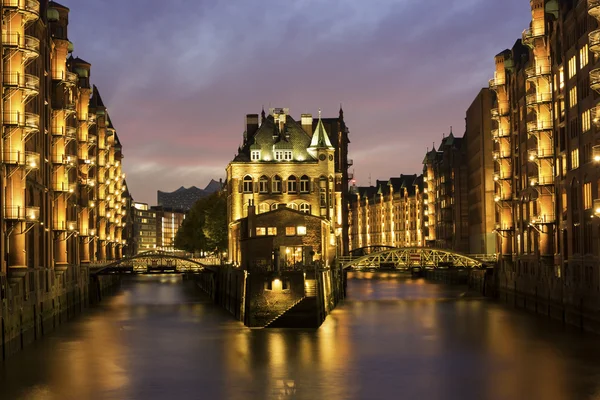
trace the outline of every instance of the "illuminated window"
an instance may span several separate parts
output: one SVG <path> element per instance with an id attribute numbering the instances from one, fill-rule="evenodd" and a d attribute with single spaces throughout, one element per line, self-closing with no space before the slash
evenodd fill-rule
<path id="1" fill-rule="evenodd" d="M 306 235 L 306 226 L 298 226 L 296 230 L 298 236 L 299 235 Z"/>
<path id="2" fill-rule="evenodd" d="M 577 103 L 577 87 L 574 87 L 569 90 L 569 105 L 570 107 L 574 107 Z"/>
<path id="3" fill-rule="evenodd" d="M 571 169 L 577 169 L 579 166 L 579 149 L 577 148 L 571 151 Z"/>
<path id="4" fill-rule="evenodd" d="M 277 228 L 275 227 L 268 227 L 267 230 L 267 234 L 271 236 L 273 236 L 277 235 Z"/>
<path id="5" fill-rule="evenodd" d="M 591 182 L 585 182 L 583 186 L 583 193 L 584 209 L 587 210 L 592 208 L 592 191 Z"/>
<path id="6" fill-rule="evenodd" d="M 293 226 L 289 227 L 290 226 L 286 227 L 286 235 L 288 236 L 292 236 L 296 235 L 296 227 Z"/>
<path id="7" fill-rule="evenodd" d="M 582 131 L 583 133 L 588 132 L 591 128 L 591 114 L 590 110 L 587 110 L 582 113 L 581 121 L 582 127 L 581 125 Z"/>
<path id="8" fill-rule="evenodd" d="M 268 193 L 268 179 L 266 176 L 262 176 L 259 181 L 259 192 L 262 193 Z"/>
<path id="9" fill-rule="evenodd" d="M 278 203 L 274 203 L 272 204 L 271 205 L 271 209 L 272 211 L 277 209 L 278 207 Z"/>
<path id="10" fill-rule="evenodd" d="M 256 235 L 258 236 L 262 236 L 266 235 L 266 228 L 264 227 L 257 227 L 256 230 Z"/>
<path id="11" fill-rule="evenodd" d="M 296 193 L 297 191 L 297 181 L 296 177 L 292 175 L 293 176 L 289 176 L 287 182 L 287 192 L 290 193 Z"/>
<path id="12" fill-rule="evenodd" d="M 302 203 L 299 207 L 299 211 L 306 213 L 310 213 L 310 205 L 307 203 Z"/>
<path id="13" fill-rule="evenodd" d="M 564 67 L 561 66 L 559 69 L 559 88 L 562 89 L 564 88 Z"/>
<path id="14" fill-rule="evenodd" d="M 280 177 L 276 175 L 272 180 L 272 193 L 281 193 L 282 189 L 282 181 Z"/>
<path id="15" fill-rule="evenodd" d="M 258 214 L 268 212 L 270 209 L 270 207 L 268 203 L 260 203 L 258 209 Z"/>
<path id="16" fill-rule="evenodd" d="M 283 153 L 283 159 L 287 161 L 289 161 L 293 160 L 293 155 L 291 150 L 285 150 Z"/>
<path id="17" fill-rule="evenodd" d="M 294 203 L 289 203 L 288 202 L 287 207 L 294 210 L 298 210 L 298 205 Z"/>
<path id="18" fill-rule="evenodd" d="M 251 159 L 252 161 L 256 161 L 260 160 L 260 150 L 252 150 L 251 153 Z"/>
<path id="19" fill-rule="evenodd" d="M 569 78 L 572 78 L 576 73 L 576 66 L 577 68 L 576 57 L 574 56 L 569 59 L 568 66 L 568 70 Z"/>
<path id="20" fill-rule="evenodd" d="M 586 43 L 580 50 L 580 68 L 582 68 L 587 65 L 589 60 L 588 57 L 588 46 Z"/>
<path id="21" fill-rule="evenodd" d="M 301 177 L 300 182 L 300 192 L 303 193 L 308 193 L 310 190 L 310 182 L 309 178 L 305 175 Z"/>
<path id="22" fill-rule="evenodd" d="M 250 176 L 245 176 L 243 179 L 243 192 L 246 193 L 252 193 L 253 189 L 253 184 L 252 177 Z"/>
<path id="23" fill-rule="evenodd" d="M 279 150 L 275 150 L 274 152 L 274 156 L 276 161 L 280 161 L 283 160 L 283 151 Z"/>

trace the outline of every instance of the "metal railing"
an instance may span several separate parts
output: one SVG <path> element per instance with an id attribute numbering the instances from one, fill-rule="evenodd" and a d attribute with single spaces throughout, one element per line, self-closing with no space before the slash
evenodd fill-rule
<path id="1" fill-rule="evenodd" d="M 530 133 L 547 130 L 552 130 L 553 128 L 553 122 L 551 121 L 542 121 L 538 120 L 536 121 L 532 121 L 527 123 L 527 131 Z"/>
<path id="2" fill-rule="evenodd" d="M 40 162 L 40 154 L 35 152 L 23 151 L 25 152 L 17 151 L 3 151 L 3 163 L 21 166 L 24 166 L 30 169 L 35 169 L 39 168 Z"/>
<path id="3" fill-rule="evenodd" d="M 3 112 L 3 121 L 4 125 L 10 125 L 33 130 L 38 130 L 40 122 L 40 115 L 28 112 L 12 111 L 7 110 Z"/>
<path id="4" fill-rule="evenodd" d="M 550 102 L 552 101 L 552 93 L 550 92 L 539 92 L 531 94 L 530 94 L 526 96 L 526 105 L 530 106 L 533 105 Z"/>
<path id="5" fill-rule="evenodd" d="M 10 220 L 18 220 L 22 221 L 26 220 L 33 221 L 38 221 L 40 214 L 40 208 L 32 206 L 4 206 L 4 218 Z"/>
<path id="6" fill-rule="evenodd" d="M 40 81 L 39 77 L 29 74 L 22 74 L 18 72 L 4 72 L 3 76 L 3 80 L 4 86 L 11 87 L 15 87 L 23 90 L 27 90 L 32 92 L 39 93 Z"/>
<path id="7" fill-rule="evenodd" d="M 55 192 L 74 193 L 76 190 L 76 185 L 74 184 L 69 183 L 65 182 L 55 182 L 52 187 Z"/>

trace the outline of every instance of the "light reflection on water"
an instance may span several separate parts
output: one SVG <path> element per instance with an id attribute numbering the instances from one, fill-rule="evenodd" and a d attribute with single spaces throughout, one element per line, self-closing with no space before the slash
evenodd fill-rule
<path id="1" fill-rule="evenodd" d="M 420 280 L 350 280 L 348 300 L 331 314 L 319 330 L 275 330 L 247 329 L 198 293 L 190 283 L 171 276 L 146 276 L 124 281 L 121 293 L 28 348 L 0 367 L 0 399 L 287 399 L 547 399 L 600 399 L 600 366 L 596 361 L 600 355 L 599 337 L 565 329 L 554 323 L 471 296 L 461 288 L 433 284 Z"/>

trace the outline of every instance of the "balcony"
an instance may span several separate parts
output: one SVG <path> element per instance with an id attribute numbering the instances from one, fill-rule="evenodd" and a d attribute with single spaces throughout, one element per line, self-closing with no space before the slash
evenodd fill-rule
<path id="1" fill-rule="evenodd" d="M 22 90 L 26 97 L 30 97 L 35 96 L 39 94 L 40 82 L 39 77 L 33 75 L 27 74 L 22 74 L 15 72 L 5 72 L 3 75 L 3 82 L 5 87 L 15 90 L 15 89 Z"/>
<path id="2" fill-rule="evenodd" d="M 499 87 L 505 85 L 505 79 L 503 78 L 496 77 L 489 80 L 489 89 L 492 90 L 498 90 Z"/>
<path id="3" fill-rule="evenodd" d="M 512 157 L 511 156 L 511 151 L 509 150 L 499 151 L 501 150 L 496 150 L 492 152 L 494 160 L 504 159 Z"/>
<path id="4" fill-rule="evenodd" d="M 39 168 L 40 162 L 40 154 L 35 152 L 31 152 L 27 151 L 23 152 L 15 151 L 3 151 L 3 163 L 8 164 L 25 167 L 29 170 L 34 170 Z"/>
<path id="5" fill-rule="evenodd" d="M 530 94 L 526 96 L 526 105 L 529 106 L 534 106 L 539 104 L 548 103 L 552 101 L 552 93 L 550 92 L 540 92 L 536 93 Z"/>
<path id="6" fill-rule="evenodd" d="M 91 188 L 95 186 L 95 180 L 91 178 L 79 178 L 79 183 L 81 186 L 85 186 Z"/>
<path id="7" fill-rule="evenodd" d="M 551 64 L 541 65 L 538 64 L 527 68 L 526 67 L 525 72 L 527 79 L 538 79 L 536 78 L 547 76 L 551 74 Z"/>
<path id="8" fill-rule="evenodd" d="M 4 125 L 12 126 L 14 127 L 23 128 L 29 131 L 38 131 L 40 122 L 40 116 L 36 114 L 32 113 L 16 111 L 4 111 L 3 116 L 3 121 Z"/>
<path id="9" fill-rule="evenodd" d="M 531 224 L 551 224 L 555 222 L 555 218 L 554 214 L 550 214 L 546 213 L 542 214 L 541 213 L 537 215 L 533 215 L 531 218 Z"/>
<path id="10" fill-rule="evenodd" d="M 74 193 L 76 190 L 76 185 L 74 184 L 69 183 L 65 182 L 55 182 L 53 185 L 53 189 L 55 192 L 66 193 Z"/>
<path id="11" fill-rule="evenodd" d="M 600 91 L 600 68 L 598 68 L 593 70 L 589 72 L 590 83 L 590 88 L 597 91 Z"/>
<path id="12" fill-rule="evenodd" d="M 600 0 L 588 0 L 588 14 L 593 17 L 599 19 L 600 19 Z"/>
<path id="13" fill-rule="evenodd" d="M 505 172 L 498 172 L 494 173 L 493 177 L 494 181 L 507 180 L 511 179 L 513 177 L 511 172 L 513 171 L 509 170 Z"/>
<path id="14" fill-rule="evenodd" d="M 504 222 L 502 223 L 497 223 L 495 226 L 495 230 L 498 231 L 513 231 L 514 229 L 512 224 L 510 223 Z"/>
<path id="15" fill-rule="evenodd" d="M 3 45 L 9 49 L 21 51 L 23 54 L 24 59 L 23 61 L 24 63 L 35 58 L 39 57 L 40 51 L 40 42 L 37 38 L 27 35 L 21 35 L 16 32 L 3 32 L 2 37 Z"/>
<path id="16" fill-rule="evenodd" d="M 595 107 L 591 108 L 590 113 L 591 111 L 591 121 L 596 127 L 600 127 L 600 105 L 596 105 Z"/>
<path id="17" fill-rule="evenodd" d="M 68 139 L 74 140 L 77 136 L 77 130 L 75 127 L 69 126 L 53 126 L 51 130 L 52 134 L 52 135 L 57 136 L 64 137 Z"/>
<path id="18" fill-rule="evenodd" d="M 498 139 L 508 137 L 510 137 L 510 132 L 509 130 L 501 129 L 492 129 L 491 131 L 493 140 L 494 139 Z"/>
<path id="19" fill-rule="evenodd" d="M 535 162 L 540 159 L 551 158 L 553 158 L 554 154 L 554 152 L 553 148 L 540 148 L 536 149 L 528 150 L 528 157 L 530 161 Z"/>
<path id="20" fill-rule="evenodd" d="M 531 28 L 525 29 L 522 33 L 522 38 L 523 44 L 530 46 L 532 45 L 534 40 L 537 38 L 542 37 L 545 35 L 545 30 L 543 26 L 543 24 L 541 27 Z"/>
<path id="21" fill-rule="evenodd" d="M 77 228 L 77 222 L 75 221 L 54 221 L 53 228 L 53 230 L 58 231 L 75 231 Z"/>
<path id="22" fill-rule="evenodd" d="M 536 134 L 542 131 L 554 130 L 553 129 L 553 123 L 554 122 L 550 121 L 536 120 L 538 121 L 532 121 L 527 123 L 527 132 L 530 134 Z"/>
<path id="23" fill-rule="evenodd" d="M 40 5 L 39 1 L 35 0 L 2 0 L 2 5 L 5 10 L 8 10 L 21 13 L 26 23 L 32 21 L 39 19 Z"/>
<path id="24" fill-rule="evenodd" d="M 4 218 L 8 220 L 29 221 L 39 221 L 40 211 L 39 207 L 28 206 L 24 207 L 18 206 L 4 206 Z"/>
<path id="25" fill-rule="evenodd" d="M 71 167 L 75 166 L 75 165 L 77 161 L 77 157 L 73 155 L 61 154 L 52 154 L 51 159 L 53 164 L 71 166 Z"/>
<path id="26" fill-rule="evenodd" d="M 505 202 L 509 202 L 513 200 L 513 197 L 511 192 L 507 190 L 496 194 L 494 198 L 494 201 L 497 203 Z"/>
<path id="27" fill-rule="evenodd" d="M 509 115 L 509 107 L 508 102 L 501 102 L 503 103 L 499 103 L 497 107 L 491 109 L 491 116 L 496 119 L 505 116 Z"/>
<path id="28" fill-rule="evenodd" d="M 542 186 L 553 185 L 554 183 L 554 176 L 552 175 L 539 175 L 538 178 L 534 177 L 530 179 L 530 186 L 534 187 L 537 186 Z"/>

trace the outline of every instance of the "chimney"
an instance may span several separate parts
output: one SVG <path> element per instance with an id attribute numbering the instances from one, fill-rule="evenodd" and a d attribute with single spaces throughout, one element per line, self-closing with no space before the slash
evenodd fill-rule
<path id="1" fill-rule="evenodd" d="M 257 131 L 259 127 L 259 118 L 258 114 L 247 114 L 246 117 L 246 137 L 248 141 L 252 139 Z"/>
<path id="2" fill-rule="evenodd" d="M 302 114 L 301 117 L 301 124 L 304 131 L 310 136 L 312 136 L 313 132 L 312 127 L 313 119 L 311 114 Z"/>

